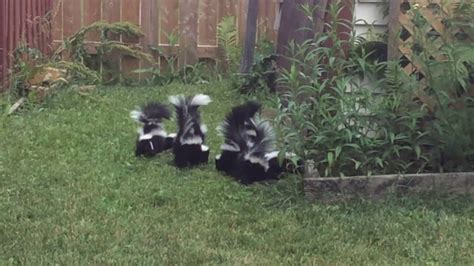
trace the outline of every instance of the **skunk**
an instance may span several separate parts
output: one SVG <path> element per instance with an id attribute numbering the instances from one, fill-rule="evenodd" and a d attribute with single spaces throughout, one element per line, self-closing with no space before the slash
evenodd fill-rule
<path id="1" fill-rule="evenodd" d="M 218 129 L 218 130 L 224 138 L 224 144 L 221 145 L 221 154 L 217 156 L 215 161 L 217 170 L 222 171 L 229 175 L 234 176 L 236 175 L 235 171 L 238 169 L 237 162 L 237 158 L 241 152 L 241 147 L 239 147 L 239 143 L 247 143 L 248 141 L 253 142 L 256 135 L 256 131 L 253 127 L 254 122 L 252 120 L 261 107 L 260 103 L 254 102 L 246 102 L 248 103 L 234 107 L 226 116 L 225 120 Z"/>
<path id="2" fill-rule="evenodd" d="M 162 120 L 165 119 L 170 119 L 171 114 L 167 107 L 159 103 L 154 102 L 150 102 L 142 109 L 138 108 L 130 113 L 131 118 L 137 122 L 144 124 L 138 131 L 138 136 L 136 142 L 136 148 L 135 155 L 140 156 L 151 157 L 161 152 L 172 148 L 176 134 L 172 134 L 168 135 L 165 130 Z"/>
<path id="3" fill-rule="evenodd" d="M 218 129 L 220 133 L 224 136 L 224 143 L 221 147 L 221 154 L 217 156 L 215 161 L 217 170 L 222 171 L 231 176 L 243 184 L 249 184 L 265 180 L 271 180 L 278 179 L 283 172 L 290 169 L 288 167 L 291 154 L 286 154 L 285 158 L 282 164 L 279 163 L 278 158 L 279 152 L 274 150 L 273 145 L 275 141 L 275 135 L 269 123 L 258 121 L 254 116 L 259 112 L 261 105 L 255 102 L 248 102 L 242 105 L 234 107 L 227 115 L 223 123 Z"/>
<path id="4" fill-rule="evenodd" d="M 204 94 L 200 94 L 193 97 L 186 97 L 182 95 L 174 96 L 170 96 L 169 100 L 175 107 L 179 131 L 178 131 L 173 148 L 174 158 L 174 162 L 177 167 L 181 168 L 189 166 L 196 166 L 196 165 L 208 162 L 209 152 L 209 147 L 205 145 L 205 135 L 207 131 L 207 127 L 203 124 L 201 124 L 200 114 L 198 108 L 201 106 L 208 105 L 211 101 L 210 97 Z"/>

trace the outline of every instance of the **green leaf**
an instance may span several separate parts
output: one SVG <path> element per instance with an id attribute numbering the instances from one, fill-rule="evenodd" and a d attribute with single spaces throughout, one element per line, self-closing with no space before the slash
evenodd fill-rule
<path id="1" fill-rule="evenodd" d="M 334 153 L 332 152 L 328 152 L 327 156 L 327 160 L 330 167 L 332 167 L 334 163 Z"/>
<path id="2" fill-rule="evenodd" d="M 339 156 L 342 150 L 342 147 L 341 146 L 337 146 L 337 148 L 335 150 L 335 158 L 337 159 Z"/>
<path id="3" fill-rule="evenodd" d="M 417 159 L 420 159 L 421 155 L 421 150 L 420 146 L 415 146 L 415 150 L 417 157 Z"/>
<path id="4" fill-rule="evenodd" d="M 375 160 L 378 165 L 382 168 L 384 167 L 383 160 L 381 158 L 377 157 L 376 156 Z"/>
<path id="5" fill-rule="evenodd" d="M 351 159 L 351 161 L 353 161 L 355 165 L 355 170 L 358 170 L 360 168 L 361 164 L 362 163 L 354 159 Z"/>
<path id="6" fill-rule="evenodd" d="M 389 135 L 390 139 L 390 143 L 393 144 L 395 139 L 395 134 L 392 132 L 390 132 Z"/>

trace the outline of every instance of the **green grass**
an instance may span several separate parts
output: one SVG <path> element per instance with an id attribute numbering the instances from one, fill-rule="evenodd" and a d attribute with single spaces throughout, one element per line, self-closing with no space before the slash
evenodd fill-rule
<path id="1" fill-rule="evenodd" d="M 417 264 L 421 263 L 474 264 L 474 209 L 471 198 L 452 199 L 431 197 L 389 199 L 379 202 L 354 201 L 328 205 L 305 203 L 297 177 L 289 177 L 274 185 L 242 186 L 215 171 L 213 163 L 195 169 L 179 170 L 172 166 L 172 156 L 165 153 L 154 159 L 138 159 L 134 157 L 134 145 L 136 126 L 127 115 L 134 106 L 151 99 L 165 100 L 169 94 L 207 92 L 215 101 L 209 106 L 202 108 L 204 122 L 208 124 L 210 130 L 208 140 L 214 157 L 221 141 L 214 130 L 230 107 L 238 102 L 236 96 L 222 84 L 192 86 L 174 85 L 158 88 L 103 88 L 87 97 L 68 91 L 60 93 L 43 105 L 11 117 L 0 116 L 0 264 L 19 263 L 31 265 L 48 264 L 194 264 L 351 264 Z M 169 132 L 174 130 L 174 125 L 171 121 L 168 125 Z"/>

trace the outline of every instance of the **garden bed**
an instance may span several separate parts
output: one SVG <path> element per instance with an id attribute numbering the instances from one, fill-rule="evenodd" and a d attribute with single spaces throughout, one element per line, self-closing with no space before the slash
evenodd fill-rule
<path id="1" fill-rule="evenodd" d="M 306 198 L 310 201 L 318 201 L 329 202 L 333 201 L 357 198 L 374 199 L 380 199 L 389 194 L 397 194 L 437 193 L 455 195 L 474 195 L 474 172 L 441 173 L 394 175 L 358 176 L 341 178 L 333 177 L 327 178 L 309 177 L 304 180 L 304 190 Z"/>

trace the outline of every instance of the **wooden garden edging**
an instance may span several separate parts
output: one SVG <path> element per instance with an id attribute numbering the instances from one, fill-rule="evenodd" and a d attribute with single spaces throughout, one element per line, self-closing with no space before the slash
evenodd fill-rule
<path id="1" fill-rule="evenodd" d="M 310 201 L 316 201 L 329 202 L 355 198 L 380 199 L 387 195 L 392 193 L 399 194 L 411 195 L 419 193 L 428 193 L 432 192 L 437 193 L 453 195 L 474 195 L 474 172 L 461 172 L 457 173 L 438 173 L 397 175 L 361 176 L 338 178 L 323 178 L 311 177 L 304 179 L 304 190 L 306 198 Z"/>

